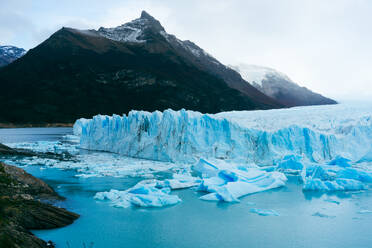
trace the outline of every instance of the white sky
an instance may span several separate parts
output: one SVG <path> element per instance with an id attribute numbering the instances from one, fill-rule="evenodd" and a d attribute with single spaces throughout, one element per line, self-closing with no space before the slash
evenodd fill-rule
<path id="1" fill-rule="evenodd" d="M 117 26 L 136 18 L 140 15 L 141 10 L 145 10 L 160 21 L 168 33 L 175 34 L 178 38 L 191 40 L 225 64 L 233 64 L 242 63 L 262 65 L 274 68 L 287 74 L 292 80 L 315 91 L 338 100 L 372 100 L 372 1 L 366 0 L 215 0 L 66 0 L 0 0 L 0 44 L 14 45 L 28 49 L 37 45 L 63 26 L 85 29 L 92 28 Z"/>

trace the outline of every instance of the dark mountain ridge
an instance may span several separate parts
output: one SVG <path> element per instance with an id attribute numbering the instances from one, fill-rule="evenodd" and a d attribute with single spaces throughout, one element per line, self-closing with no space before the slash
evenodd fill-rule
<path id="1" fill-rule="evenodd" d="M 223 65 L 190 41 L 180 41 L 175 36 L 167 34 L 161 24 L 144 11 L 140 18 L 115 28 L 101 28 L 97 30 L 78 30 L 70 28 L 62 28 L 45 41 L 11 64 L 0 69 L 0 100 L 3 104 L 0 109 L 0 122 L 9 123 L 49 123 L 53 122 L 68 123 L 82 117 L 90 117 L 96 114 L 119 114 L 126 113 L 133 109 L 138 109 L 151 111 L 171 108 L 176 110 L 181 108 L 212 113 L 231 110 L 265 109 L 283 107 L 282 105 L 245 82 L 237 72 Z"/>

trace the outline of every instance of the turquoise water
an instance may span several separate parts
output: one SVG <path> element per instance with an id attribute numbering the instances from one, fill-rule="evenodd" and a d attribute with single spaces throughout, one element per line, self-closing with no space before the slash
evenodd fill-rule
<path id="1" fill-rule="evenodd" d="M 237 204 L 206 202 L 198 199 L 198 193 L 191 189 L 174 191 L 183 201 L 176 206 L 160 209 L 124 208 L 114 208 L 107 202 L 96 201 L 92 198 L 96 192 L 112 189 L 124 189 L 133 186 L 140 178 L 114 178 L 110 177 L 92 178 L 77 178 L 74 171 L 29 166 L 24 168 L 32 174 L 45 180 L 68 200 L 57 204 L 82 215 L 75 223 L 66 227 L 52 230 L 34 231 L 37 236 L 47 240 L 53 240 L 60 247 L 88 247 L 92 243 L 93 247 L 127 248 L 138 247 L 180 248 L 208 247 L 218 248 L 227 247 L 305 247 L 372 247 L 372 237 L 370 229 L 372 225 L 372 213 L 357 213 L 362 210 L 372 209 L 372 195 L 370 191 L 353 193 L 342 193 L 331 195 L 303 193 L 296 177 L 291 177 L 285 187 L 244 197 L 241 202 Z M 45 129 L 0 129 L 0 142 L 13 142 L 60 139 L 63 134 L 71 132 L 71 129 L 49 128 Z M 271 210 L 278 212 L 281 216 L 261 216 L 251 212 L 251 208 Z"/>

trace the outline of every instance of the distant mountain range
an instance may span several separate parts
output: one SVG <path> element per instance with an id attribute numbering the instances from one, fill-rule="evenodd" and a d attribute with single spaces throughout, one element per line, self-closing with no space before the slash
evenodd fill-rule
<path id="1" fill-rule="evenodd" d="M 80 117 L 90 117 L 96 114 L 119 114 L 126 113 L 133 109 L 152 111 L 170 108 L 177 110 L 183 108 L 208 113 L 232 110 L 248 110 L 278 108 L 290 106 L 267 95 L 244 80 L 238 72 L 222 64 L 191 41 L 183 41 L 172 35 L 167 33 L 160 23 L 146 12 L 142 12 L 141 17 L 130 22 L 114 28 L 100 28 L 96 30 L 80 30 L 69 28 L 62 28 L 45 41 L 14 62 L 0 69 L 0 100 L 2 104 L 0 111 L 0 122 L 9 123 L 69 123 Z"/>
<path id="2" fill-rule="evenodd" d="M 298 106 L 316 105 L 335 104 L 338 102 L 313 92 L 305 87 L 300 86 L 294 82 L 286 75 L 271 68 L 254 65 L 240 64 L 236 66 L 229 66 L 241 74 L 242 78 L 266 95 L 271 97 L 282 104 L 289 107 Z"/>
<path id="3" fill-rule="evenodd" d="M 0 67 L 5 66 L 11 63 L 22 56 L 26 53 L 26 50 L 13 46 L 0 46 Z"/>

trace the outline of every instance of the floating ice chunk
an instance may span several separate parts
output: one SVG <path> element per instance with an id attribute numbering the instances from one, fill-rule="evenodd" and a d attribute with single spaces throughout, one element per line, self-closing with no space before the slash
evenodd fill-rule
<path id="1" fill-rule="evenodd" d="M 304 190 L 325 191 L 352 191 L 361 190 L 365 189 L 365 185 L 362 182 L 350 179 L 338 179 L 333 181 L 329 180 L 325 180 L 325 181 L 318 179 L 307 179 L 304 184 L 303 188 Z"/>
<path id="2" fill-rule="evenodd" d="M 118 207 L 122 207 L 126 208 L 132 205 L 143 207 L 163 207 L 177 204 L 182 200 L 176 195 L 170 195 L 170 188 L 158 188 L 158 182 L 155 180 L 146 180 L 140 182 L 133 187 L 129 189 L 124 191 L 120 191 L 112 189 L 108 192 L 98 192 L 94 198 L 98 200 L 104 200 L 106 199 L 112 201 L 112 205 Z"/>
<path id="3" fill-rule="evenodd" d="M 75 135 L 66 135 L 61 138 L 64 140 L 72 143 L 76 143 L 76 144 L 80 142 L 80 137 Z"/>
<path id="4" fill-rule="evenodd" d="M 334 165 L 342 167 L 349 167 L 351 166 L 350 163 L 352 161 L 341 156 L 337 156 L 337 157 L 328 163 L 328 165 Z"/>
<path id="5" fill-rule="evenodd" d="M 251 208 L 250 211 L 251 213 L 255 213 L 262 216 L 280 216 L 280 215 L 277 211 L 273 210 L 268 210 L 253 208 Z"/>
<path id="6" fill-rule="evenodd" d="M 331 203 L 333 203 L 339 205 L 340 203 L 340 202 L 331 198 L 326 198 L 324 201 Z"/>
<path id="7" fill-rule="evenodd" d="M 319 212 L 314 212 L 316 213 L 312 214 L 312 216 L 324 218 L 335 218 L 336 216 L 329 215 Z"/>
<path id="8" fill-rule="evenodd" d="M 361 214 L 372 214 L 372 210 L 364 209 L 360 210 L 356 213 Z"/>
<path id="9" fill-rule="evenodd" d="M 201 181 L 200 178 L 194 177 L 187 173 L 175 173 L 177 174 L 173 174 L 173 178 L 171 179 L 167 179 L 162 182 L 159 182 L 157 183 L 163 187 L 168 187 L 173 190 L 175 189 L 179 189 L 188 188 L 199 185 Z"/>
<path id="10" fill-rule="evenodd" d="M 198 172 L 202 174 L 202 179 L 198 189 L 200 191 L 211 192 L 199 198 L 205 200 L 215 201 L 238 202 L 238 197 L 239 198 L 245 195 L 263 191 L 283 186 L 287 179 L 283 173 L 277 172 L 268 172 L 254 168 L 242 168 L 231 165 L 230 169 L 225 166 L 212 164 L 205 160 L 201 159 L 193 168 Z"/>
<path id="11" fill-rule="evenodd" d="M 337 178 L 350 179 L 351 179 L 363 182 L 370 183 L 372 182 L 372 173 L 368 173 L 368 172 L 353 168 L 344 168 L 346 169 L 342 169 L 337 172 Z"/>
<path id="12" fill-rule="evenodd" d="M 201 177 L 214 177 L 218 175 L 219 168 L 215 165 L 210 163 L 207 161 L 203 159 L 200 159 L 198 163 L 193 166 L 193 169 L 198 172 L 203 176 Z"/>
<path id="13" fill-rule="evenodd" d="M 303 189 L 306 190 L 329 191 L 345 191 L 352 190 L 350 191 L 362 190 L 368 187 L 366 184 L 372 182 L 372 178 L 371 173 L 359 169 L 346 167 L 346 168 L 336 166 L 316 165 L 311 165 L 309 166 L 305 166 L 301 174 L 304 184 Z"/>

